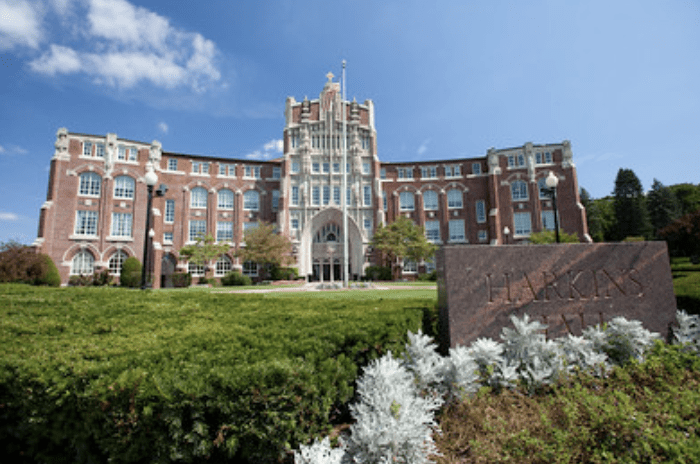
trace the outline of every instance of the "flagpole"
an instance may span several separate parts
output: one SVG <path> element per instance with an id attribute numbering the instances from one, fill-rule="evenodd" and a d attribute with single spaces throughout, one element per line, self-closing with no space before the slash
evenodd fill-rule
<path id="1" fill-rule="evenodd" d="M 343 284 L 344 288 L 348 288 L 349 284 L 349 262 L 348 229 L 347 206 L 348 201 L 347 194 L 347 152 L 346 113 L 346 88 L 345 75 L 346 61 L 342 60 L 342 90 L 341 95 L 342 101 L 341 105 L 342 115 L 342 155 L 343 171 L 342 188 L 343 240 Z"/>

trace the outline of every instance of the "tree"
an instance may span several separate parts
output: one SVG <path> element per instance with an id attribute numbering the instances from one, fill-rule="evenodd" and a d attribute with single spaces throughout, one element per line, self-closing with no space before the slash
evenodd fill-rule
<path id="1" fill-rule="evenodd" d="M 0 282 L 12 282 L 35 283 L 39 281 L 47 274 L 48 270 L 47 263 L 43 255 L 36 253 L 34 249 L 15 241 L 10 241 L 5 243 L 0 243 Z"/>
<path id="2" fill-rule="evenodd" d="M 692 213 L 688 214 L 681 217 L 659 231 L 659 236 L 663 239 L 667 241 L 670 252 L 673 256 L 696 256 L 700 255 L 700 209 Z"/>
<path id="3" fill-rule="evenodd" d="M 622 240 L 629 236 L 642 236 L 649 239 L 651 233 L 651 225 L 649 221 L 641 183 L 635 173 L 630 169 L 624 169 L 620 168 L 615 181 L 614 198 L 615 223 L 613 240 Z"/>
<path id="4" fill-rule="evenodd" d="M 694 212 L 700 210 L 700 185 L 694 185 L 690 183 L 683 183 L 681 184 L 676 184 L 669 187 L 676 197 L 679 203 L 680 211 L 679 215 L 684 216 Z"/>
<path id="5" fill-rule="evenodd" d="M 263 272 L 267 272 L 267 268 L 271 266 L 285 266 L 293 263 L 295 259 L 291 256 L 292 246 L 290 240 L 285 236 L 277 233 L 273 224 L 264 222 L 260 222 L 257 228 L 248 229 L 245 233 L 245 247 L 239 249 L 236 255 L 244 261 L 248 261 L 256 263 L 263 266 Z"/>
<path id="6" fill-rule="evenodd" d="M 224 243 L 216 243 L 212 235 L 198 236 L 195 244 L 185 246 L 179 250 L 179 254 L 180 256 L 197 265 L 201 265 L 207 267 L 210 265 L 212 260 L 216 259 L 229 250 L 230 246 Z"/>
<path id="7" fill-rule="evenodd" d="M 659 230 L 665 227 L 679 217 L 680 209 L 678 201 L 671 189 L 665 186 L 655 178 L 651 188 L 647 195 L 647 208 L 655 237 L 658 236 Z"/>
<path id="8" fill-rule="evenodd" d="M 437 247 L 426 239 L 423 227 L 416 226 L 413 221 L 408 218 L 401 216 L 392 223 L 387 226 L 380 224 L 376 231 L 372 240 L 372 246 L 386 254 L 392 266 L 393 274 L 396 279 L 400 275 L 401 262 L 405 259 L 409 259 L 417 262 L 432 257 L 437 249 Z"/>
<path id="9" fill-rule="evenodd" d="M 535 233 L 532 233 L 529 238 L 529 242 L 532 244 L 551 244 L 556 242 L 556 236 L 555 231 L 551 230 L 547 230 Z M 560 230 L 560 243 L 580 243 L 580 240 L 576 234 L 569 234 Z"/>
<path id="10" fill-rule="evenodd" d="M 120 277 L 120 285 L 124 287 L 136 288 L 140 285 L 141 279 L 141 263 L 136 257 L 132 256 L 123 261 Z"/>

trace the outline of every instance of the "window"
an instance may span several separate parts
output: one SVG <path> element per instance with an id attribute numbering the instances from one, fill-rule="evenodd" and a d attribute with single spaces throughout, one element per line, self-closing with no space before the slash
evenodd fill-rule
<path id="1" fill-rule="evenodd" d="M 168 171 L 177 171 L 178 165 L 178 160 L 173 158 L 170 158 L 168 161 Z"/>
<path id="2" fill-rule="evenodd" d="M 405 191 L 400 193 L 400 211 L 414 211 L 414 194 L 411 192 L 407 192 Z"/>
<path id="3" fill-rule="evenodd" d="M 425 232 L 427 240 L 431 242 L 440 242 L 440 225 L 439 221 L 435 220 L 430 220 L 426 221 L 425 228 Z"/>
<path id="4" fill-rule="evenodd" d="M 291 229 L 294 230 L 298 230 L 299 228 L 299 219 L 297 218 L 292 218 L 291 221 Z"/>
<path id="5" fill-rule="evenodd" d="M 293 161 L 291 164 L 291 173 L 294 174 L 298 173 L 300 170 L 300 165 L 298 161 Z"/>
<path id="6" fill-rule="evenodd" d="M 226 255 L 222 255 L 216 262 L 215 267 L 215 277 L 223 277 L 232 270 L 232 262 L 230 258 Z"/>
<path id="7" fill-rule="evenodd" d="M 340 191 L 341 193 L 340 187 L 336 186 L 334 186 L 333 189 L 333 200 L 334 204 L 339 205 L 341 204 L 341 198 Z"/>
<path id="8" fill-rule="evenodd" d="M 164 222 L 168 223 L 172 223 L 174 222 L 175 212 L 175 200 L 166 200 L 165 203 L 165 211 Z"/>
<path id="9" fill-rule="evenodd" d="M 383 208 L 385 212 L 388 209 L 387 204 L 387 193 L 384 191 L 382 191 L 382 196 Z"/>
<path id="10" fill-rule="evenodd" d="M 100 193 L 101 181 L 101 177 L 97 174 L 93 172 L 87 172 L 80 175 L 79 195 L 99 197 Z"/>
<path id="11" fill-rule="evenodd" d="M 438 194 L 432 190 L 428 190 L 423 193 L 424 210 L 429 211 L 438 209 Z"/>
<path id="12" fill-rule="evenodd" d="M 353 205 L 353 201 L 352 192 L 351 188 L 347 188 L 346 191 L 346 200 L 347 206 L 351 206 Z"/>
<path id="13" fill-rule="evenodd" d="M 475 206 L 476 204 L 476 218 L 478 223 L 482 223 L 486 222 L 486 214 L 485 201 L 483 200 L 477 200 Z"/>
<path id="14" fill-rule="evenodd" d="M 173 232 L 164 232 L 163 237 L 163 242 L 166 244 L 172 244 L 173 242 Z"/>
<path id="15" fill-rule="evenodd" d="M 445 176 L 448 177 L 457 177 L 461 176 L 461 166 L 459 165 L 454 165 L 450 166 L 445 166 Z"/>
<path id="16" fill-rule="evenodd" d="M 243 275 L 246 275 L 250 277 L 257 277 L 258 275 L 258 264 L 251 261 L 245 261 L 243 264 Z"/>
<path id="17" fill-rule="evenodd" d="M 245 177 L 249 178 L 253 178 L 257 179 L 261 178 L 260 170 L 260 166 L 254 166 L 246 165 L 245 168 Z"/>
<path id="18" fill-rule="evenodd" d="M 330 169 L 330 165 L 328 162 L 324 162 L 323 164 L 322 162 L 322 169 L 323 173 L 329 173 Z"/>
<path id="19" fill-rule="evenodd" d="M 380 179 L 386 179 L 386 168 L 380 168 Z"/>
<path id="20" fill-rule="evenodd" d="M 362 173 L 365 174 L 370 174 L 371 172 L 371 166 L 369 162 L 363 162 L 362 165 Z"/>
<path id="21" fill-rule="evenodd" d="M 453 242 L 464 241 L 465 239 L 465 231 L 464 220 L 450 220 L 448 225 L 449 231 L 449 240 Z"/>
<path id="22" fill-rule="evenodd" d="M 450 189 L 447 194 L 448 205 L 448 209 L 461 209 L 463 206 L 463 195 L 461 191 L 457 189 Z"/>
<path id="23" fill-rule="evenodd" d="M 297 186 L 292 186 L 291 191 L 291 204 L 296 207 L 299 203 L 299 187 Z"/>
<path id="24" fill-rule="evenodd" d="M 134 195 L 135 182 L 133 178 L 126 176 L 120 176 L 115 178 L 114 183 L 114 198 L 129 199 L 133 199 Z"/>
<path id="25" fill-rule="evenodd" d="M 204 237 L 206 234 L 206 220 L 189 220 L 189 241 L 192 242 L 196 241 L 200 237 Z"/>
<path id="26" fill-rule="evenodd" d="M 207 174 L 209 173 L 209 169 L 210 163 L 206 162 L 202 162 L 204 163 L 201 163 L 201 173 L 203 174 Z"/>
<path id="27" fill-rule="evenodd" d="M 399 179 L 412 179 L 413 177 L 413 168 L 407 168 L 403 167 L 401 168 L 397 168 L 398 178 Z"/>
<path id="28" fill-rule="evenodd" d="M 259 199 L 260 195 L 258 191 L 254 190 L 249 190 L 244 193 L 244 210 L 251 211 L 259 211 Z"/>
<path id="29" fill-rule="evenodd" d="M 530 235 L 531 231 L 531 220 L 529 211 L 522 213 L 514 213 L 514 236 L 526 236 Z"/>
<path id="30" fill-rule="evenodd" d="M 330 201 L 330 186 L 326 185 L 324 185 L 323 188 L 323 205 L 328 205 Z"/>
<path id="31" fill-rule="evenodd" d="M 541 213 L 542 225 L 544 230 L 555 230 L 555 218 L 553 210 L 543 210 Z"/>
<path id="32" fill-rule="evenodd" d="M 82 250 L 75 255 L 72 261 L 71 266 L 70 275 L 92 275 L 94 272 L 94 258 L 92 254 L 85 250 Z"/>
<path id="33" fill-rule="evenodd" d="M 129 161 L 137 161 L 138 150 L 137 149 L 135 146 L 131 146 L 130 148 L 129 146 Z"/>
<path id="34" fill-rule="evenodd" d="M 367 135 L 363 133 L 361 137 L 361 141 L 362 149 L 365 150 L 369 149 L 370 145 L 370 137 Z"/>
<path id="35" fill-rule="evenodd" d="M 272 210 L 274 211 L 278 210 L 279 206 L 280 193 L 279 190 L 273 190 L 272 193 Z"/>
<path id="36" fill-rule="evenodd" d="M 314 186 L 313 188 L 312 186 L 312 204 L 315 205 L 319 205 L 320 203 L 320 189 L 318 186 Z"/>
<path id="37" fill-rule="evenodd" d="M 123 263 L 128 257 L 126 253 L 121 250 L 119 250 L 111 256 L 108 263 L 108 269 L 110 274 L 115 275 L 120 275 Z"/>
<path id="38" fill-rule="evenodd" d="M 528 194 L 527 185 L 525 181 L 517 180 L 511 183 L 511 195 L 513 201 L 522 201 L 528 199 Z"/>
<path id="39" fill-rule="evenodd" d="M 92 156 L 92 149 L 93 145 L 92 142 L 85 141 L 83 145 L 83 156 L 90 157 Z"/>
<path id="40" fill-rule="evenodd" d="M 552 199 L 552 195 L 551 190 L 546 184 L 546 178 L 543 177 L 538 180 L 539 199 Z"/>
<path id="41" fill-rule="evenodd" d="M 417 262 L 409 259 L 404 259 L 403 268 L 403 272 L 406 273 L 416 273 L 417 271 Z"/>
<path id="42" fill-rule="evenodd" d="M 312 165 L 312 172 L 315 173 L 319 173 L 320 171 L 320 163 L 316 162 L 313 162 Z"/>
<path id="43" fill-rule="evenodd" d="M 508 167 L 511 168 L 516 168 L 525 166 L 525 159 L 524 154 L 520 153 L 518 154 L 512 154 L 508 155 Z"/>
<path id="44" fill-rule="evenodd" d="M 366 184 L 363 188 L 363 198 L 364 206 L 371 206 L 371 186 Z"/>
<path id="45" fill-rule="evenodd" d="M 95 147 L 95 152 L 96 152 L 95 156 L 97 157 L 104 158 L 105 152 L 105 145 L 101 143 L 97 143 Z"/>
<path id="46" fill-rule="evenodd" d="M 537 152 L 536 155 L 536 164 L 548 164 L 552 163 L 552 157 L 551 152 Z"/>
<path id="47" fill-rule="evenodd" d="M 228 189 L 223 189 L 218 191 L 218 208 L 223 209 L 232 210 L 234 207 L 234 195 L 232 191 Z"/>
<path id="48" fill-rule="evenodd" d="M 191 208 L 207 208 L 207 199 L 208 193 L 206 189 L 202 187 L 196 187 L 192 189 L 190 194 L 191 198 Z"/>
<path id="49" fill-rule="evenodd" d="M 428 273 L 432 273 L 436 269 L 435 265 L 435 261 L 434 257 L 432 257 L 424 261 L 425 267 L 425 272 Z"/>
<path id="50" fill-rule="evenodd" d="M 437 176 L 437 168 L 434 166 L 423 166 L 425 167 L 421 167 L 421 176 L 423 179 L 430 178 L 436 178 Z"/>
<path id="51" fill-rule="evenodd" d="M 196 264 L 192 262 L 188 263 L 188 271 L 191 275 L 193 277 L 203 277 L 205 274 L 205 270 L 204 265 L 200 264 Z"/>
<path id="52" fill-rule="evenodd" d="M 228 177 L 235 177 L 235 164 L 228 164 L 220 163 L 219 166 L 219 176 Z"/>
<path id="53" fill-rule="evenodd" d="M 233 242 L 233 223 L 230 221 L 217 221 L 217 231 L 216 240 L 219 242 Z"/>
<path id="54" fill-rule="evenodd" d="M 333 163 L 333 172 L 336 173 L 340 173 L 340 163 Z"/>
<path id="55" fill-rule="evenodd" d="M 209 172 L 209 167 L 210 163 L 206 162 L 196 161 L 192 161 L 192 173 L 199 174 L 207 175 Z"/>
<path id="56" fill-rule="evenodd" d="M 132 237 L 132 213 L 112 213 L 112 226 L 111 235 L 114 237 Z"/>
<path id="57" fill-rule="evenodd" d="M 97 234 L 98 212 L 94 211 L 77 211 L 76 216 L 75 235 L 81 235 L 96 236 Z"/>
<path id="58" fill-rule="evenodd" d="M 272 178 L 275 179 L 280 179 L 281 177 L 281 167 L 277 166 L 273 166 L 272 171 Z"/>
<path id="59" fill-rule="evenodd" d="M 476 175 L 478 175 L 482 173 L 481 168 L 481 163 L 472 163 L 472 173 Z"/>
<path id="60" fill-rule="evenodd" d="M 256 228 L 258 227 L 258 222 L 256 221 L 252 221 L 250 222 L 244 222 L 243 224 L 243 228 L 244 236 L 246 232 Z"/>
<path id="61" fill-rule="evenodd" d="M 479 230 L 478 233 L 478 238 L 479 242 L 487 242 L 488 240 L 488 232 L 485 230 Z"/>
<path id="62" fill-rule="evenodd" d="M 126 147 L 123 145 L 119 145 L 118 147 L 117 158 L 118 160 L 125 161 L 126 159 Z"/>
<path id="63" fill-rule="evenodd" d="M 371 231 L 372 227 L 372 222 L 371 218 L 364 218 L 363 223 L 364 229 L 367 231 L 368 235 Z"/>

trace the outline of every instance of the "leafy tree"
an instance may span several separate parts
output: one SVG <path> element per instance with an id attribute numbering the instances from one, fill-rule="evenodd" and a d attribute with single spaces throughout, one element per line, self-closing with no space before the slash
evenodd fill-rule
<path id="1" fill-rule="evenodd" d="M 659 237 L 667 241 L 670 253 L 675 256 L 696 256 L 700 255 L 700 209 L 692 213 L 685 215 L 678 219 L 659 231 Z"/>
<path id="2" fill-rule="evenodd" d="M 659 230 L 663 228 L 679 217 L 680 207 L 676 197 L 670 188 L 665 186 L 655 178 L 651 188 L 647 195 L 647 207 L 651 224 L 656 237 Z"/>
<path id="3" fill-rule="evenodd" d="M 277 233 L 273 224 L 264 222 L 260 222 L 257 228 L 248 229 L 245 233 L 245 247 L 239 249 L 236 255 L 244 261 L 249 261 L 263 265 L 263 272 L 267 272 L 266 269 L 272 266 L 284 266 L 292 264 L 294 261 L 291 252 L 292 246 L 290 240 L 285 236 Z"/>
<path id="4" fill-rule="evenodd" d="M 200 265 L 208 267 L 212 261 L 228 251 L 230 247 L 228 244 L 218 244 L 211 235 L 207 235 L 198 237 L 195 244 L 185 246 L 179 250 L 179 254 L 180 256 L 197 265 Z"/>
<path id="5" fill-rule="evenodd" d="M 679 203 L 680 212 L 679 216 L 683 216 L 694 212 L 700 210 L 700 185 L 695 185 L 688 183 L 683 183 L 681 184 L 676 184 L 669 187 L 676 197 Z"/>
<path id="6" fill-rule="evenodd" d="M 532 244 L 551 244 L 556 242 L 556 236 L 555 231 L 551 230 L 539 231 L 541 232 L 532 233 L 529 238 L 529 242 Z M 579 243 L 580 241 L 576 234 L 569 234 L 560 230 L 560 243 Z"/>
<path id="7" fill-rule="evenodd" d="M 393 269 L 393 274 L 396 279 L 400 275 L 401 263 L 403 259 L 409 259 L 417 262 L 432 257 L 437 249 L 437 247 L 426 239 L 423 227 L 416 226 L 411 219 L 401 216 L 395 221 L 387 226 L 380 224 L 376 231 L 372 240 L 372 246 L 376 249 L 386 254 Z"/>
<path id="8" fill-rule="evenodd" d="M 46 260 L 47 256 L 35 252 L 35 250 L 28 246 L 15 241 L 10 241 L 5 243 L 0 243 L 0 282 L 20 282 L 32 284 L 43 284 L 43 280 L 49 271 L 48 264 Z"/>
<path id="9" fill-rule="evenodd" d="M 615 240 L 621 240 L 628 236 L 639 236 L 650 237 L 651 233 L 651 225 L 649 221 L 646 205 L 641 183 L 635 173 L 630 169 L 624 169 L 620 168 L 615 181 L 614 200 L 615 224 L 613 238 Z"/>

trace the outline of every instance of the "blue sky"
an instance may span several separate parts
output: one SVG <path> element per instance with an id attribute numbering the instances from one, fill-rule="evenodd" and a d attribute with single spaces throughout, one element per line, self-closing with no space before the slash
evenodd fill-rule
<path id="1" fill-rule="evenodd" d="M 700 181 L 700 3 L 688 1 L 425 1 L 253 1 L 107 0 L 0 0 L 0 242 L 13 239 L 30 244 L 35 238 L 39 212 L 46 195 L 48 170 L 57 128 L 99 135 L 114 131 L 120 137 L 147 142 L 161 140 L 164 150 L 184 153 L 264 159 L 277 157 L 284 121 L 284 103 L 287 96 L 317 98 L 330 70 L 339 76 L 343 58 L 347 61 L 347 97 L 375 101 L 380 160 L 395 161 L 484 156 L 488 148 L 571 140 L 580 184 L 596 198 L 611 194 L 619 167 L 633 169 L 647 190 L 655 177 L 665 184 Z"/>

